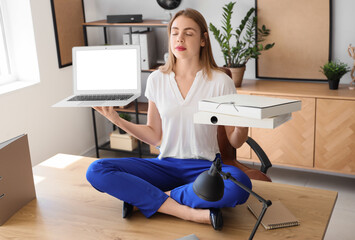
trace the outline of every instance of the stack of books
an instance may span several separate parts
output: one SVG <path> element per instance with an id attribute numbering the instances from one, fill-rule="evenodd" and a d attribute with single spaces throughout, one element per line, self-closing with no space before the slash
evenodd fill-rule
<path id="1" fill-rule="evenodd" d="M 198 106 L 199 110 L 194 116 L 194 122 L 200 124 L 224 125 L 231 126 L 249 127 L 273 129 L 290 120 L 293 112 L 301 110 L 301 100 L 296 100 L 284 99 L 260 96 L 249 95 L 231 94 L 203 100 L 200 101 Z"/>

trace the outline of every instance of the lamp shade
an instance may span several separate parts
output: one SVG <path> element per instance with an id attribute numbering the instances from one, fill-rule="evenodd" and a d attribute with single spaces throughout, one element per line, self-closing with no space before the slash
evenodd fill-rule
<path id="1" fill-rule="evenodd" d="M 224 192 L 224 183 L 223 179 L 219 173 L 215 172 L 211 173 L 213 172 L 207 170 L 199 175 L 196 179 L 193 184 L 193 190 L 197 196 L 204 200 L 209 201 L 216 201 L 220 200 L 223 196 Z"/>

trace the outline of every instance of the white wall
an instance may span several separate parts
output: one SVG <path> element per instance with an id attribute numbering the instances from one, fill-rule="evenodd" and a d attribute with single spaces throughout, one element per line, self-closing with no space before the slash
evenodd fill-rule
<path id="1" fill-rule="evenodd" d="M 347 49 L 349 44 L 355 45 L 355 26 L 354 28 L 355 16 L 354 12 L 355 6 L 355 0 L 332 0 L 332 13 L 333 17 L 332 32 L 332 59 L 337 59 L 348 64 L 349 66 L 353 66 L 353 60 L 348 56 Z M 92 21 L 105 18 L 108 14 L 143 14 L 143 18 L 160 19 L 167 17 L 167 12 L 160 7 L 155 0 L 85 0 L 85 4 L 87 12 L 87 20 Z M 188 7 L 196 9 L 204 15 L 208 24 L 211 22 L 218 26 L 221 22 L 222 6 L 232 0 L 183 0 L 179 8 L 173 11 L 175 12 Z M 234 13 L 232 19 L 233 22 L 239 25 L 241 19 L 251 7 L 255 7 L 255 0 L 249 0 L 239 1 L 233 0 L 237 2 L 234 8 Z M 217 43 L 212 36 L 213 52 L 218 65 L 224 65 L 223 56 Z M 255 60 L 248 61 L 245 77 L 247 79 L 255 79 Z M 342 78 L 341 83 L 349 83 L 351 80 L 349 73 Z M 119 43 L 120 39 L 113 39 Z M 113 31 L 109 32 L 113 35 Z"/>
<path id="2" fill-rule="evenodd" d="M 58 153 L 82 154 L 94 146 L 92 127 L 91 114 L 90 109 L 56 108 L 50 106 L 72 93 L 72 68 L 68 67 L 61 69 L 58 68 L 57 56 L 50 1 L 46 0 L 31 0 L 32 15 L 40 74 L 40 83 L 26 88 L 5 94 L 0 95 L 0 142 L 4 141 L 8 139 L 23 133 L 27 133 L 29 137 L 30 150 L 32 159 L 32 164 L 34 165 Z"/>

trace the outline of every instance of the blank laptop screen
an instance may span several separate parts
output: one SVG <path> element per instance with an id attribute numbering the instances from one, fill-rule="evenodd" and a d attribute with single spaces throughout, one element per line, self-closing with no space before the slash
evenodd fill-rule
<path id="1" fill-rule="evenodd" d="M 137 65 L 139 60 L 137 58 L 137 49 L 111 49 L 101 49 L 85 51 L 76 51 L 76 74 L 77 90 L 81 91 L 102 90 L 129 90 L 138 88 L 137 75 L 138 68 Z"/>

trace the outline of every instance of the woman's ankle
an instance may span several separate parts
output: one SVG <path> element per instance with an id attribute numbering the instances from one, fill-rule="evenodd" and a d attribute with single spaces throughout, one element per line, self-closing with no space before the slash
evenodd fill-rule
<path id="1" fill-rule="evenodd" d="M 195 222 L 207 224 L 210 224 L 210 216 L 209 218 L 210 213 L 208 209 L 195 209 L 191 208 L 192 210 L 191 214 L 190 215 L 190 219 L 188 220 Z"/>

